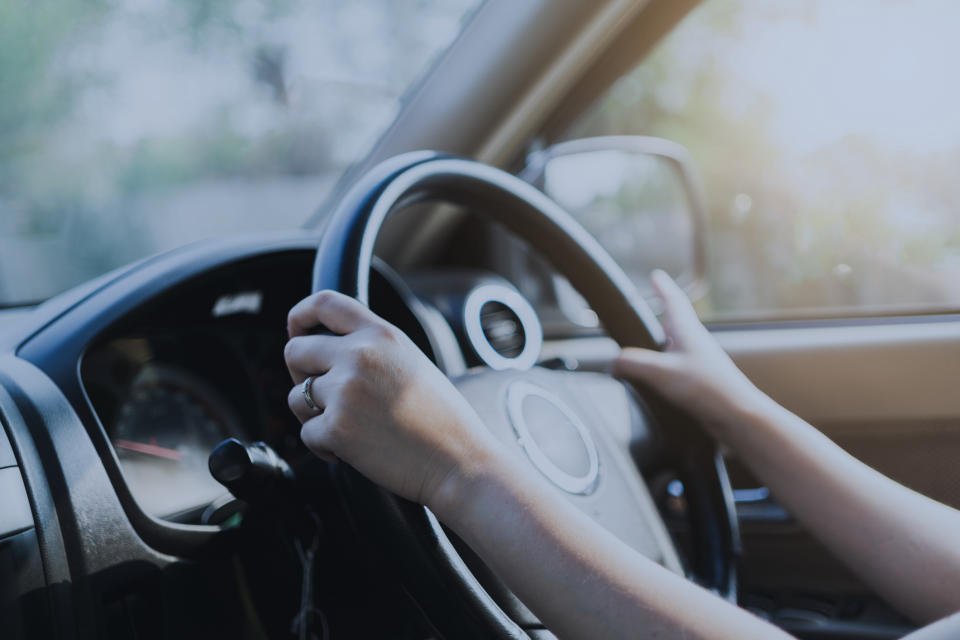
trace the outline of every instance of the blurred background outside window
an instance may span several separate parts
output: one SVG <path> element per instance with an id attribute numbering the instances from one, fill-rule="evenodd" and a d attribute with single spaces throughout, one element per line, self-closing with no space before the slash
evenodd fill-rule
<path id="1" fill-rule="evenodd" d="M 40 300 L 132 260 L 195 240 L 232 233 L 296 227 L 308 218 L 351 162 L 361 159 L 396 115 L 405 90 L 456 36 L 477 0 L 136 0 L 125 2 L 70 0 L 52 3 L 0 0 L 0 307 Z"/>
<path id="2" fill-rule="evenodd" d="M 675 140 L 689 148 L 704 183 L 708 204 L 711 294 L 700 306 L 707 319 L 799 317 L 960 309 L 960 84 L 955 81 L 960 42 L 956 35 L 960 4 L 947 0 L 807 0 L 800 2 L 771 2 L 767 0 L 706 0 L 636 68 L 620 80 L 569 133 L 568 138 L 614 134 L 646 134 Z M 584 222 L 599 237 L 614 235 L 600 219 Z"/>

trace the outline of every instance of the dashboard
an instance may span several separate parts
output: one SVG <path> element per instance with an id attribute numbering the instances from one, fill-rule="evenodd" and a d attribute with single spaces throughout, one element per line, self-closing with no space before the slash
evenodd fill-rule
<path id="1" fill-rule="evenodd" d="M 169 290 L 111 324 L 84 353 L 80 368 L 82 385 L 101 430 L 126 485 L 141 510 L 153 518 L 184 524 L 222 524 L 217 507 L 231 498 L 224 488 L 209 475 L 207 458 L 211 450 L 225 438 L 265 442 L 294 467 L 312 457 L 299 440 L 300 425 L 285 406 L 291 383 L 283 359 L 286 312 L 311 291 L 310 278 L 315 252 L 308 249 L 275 253 L 228 265 Z M 479 363 L 496 368 L 526 368 L 539 358 L 542 333 L 533 307 L 504 279 L 487 272 L 465 270 L 442 274 L 426 271 L 403 278 L 378 261 L 371 282 L 371 309 L 400 327 L 447 375 L 455 375 Z"/>
<path id="2" fill-rule="evenodd" d="M 18 490 L 4 497 L 8 523 L 14 505 L 22 517 L 0 547 L 0 565 L 10 568 L 0 603 L 0 618 L 17 606 L 12 637 L 53 637 L 58 629 L 87 629 L 92 637 L 110 637 L 110 629 L 135 629 L 139 637 L 238 637 L 260 623 L 270 638 L 287 634 L 300 599 L 302 560 L 294 544 L 317 527 L 310 514 L 324 522 L 315 563 L 326 571 L 317 583 L 332 628 L 349 629 L 352 637 L 382 637 L 395 619 L 411 627 L 390 637 L 428 637 L 427 623 L 395 577 L 372 557 L 370 542 L 359 538 L 326 466 L 299 441 L 300 426 L 286 406 L 291 383 L 283 358 L 288 309 L 311 292 L 317 239 L 300 233 L 209 241 L 146 259 L 68 291 L 7 324 L 0 336 L 0 420 L 13 448 L 0 439 L 0 480 Z M 515 359 L 540 356 L 536 315 L 509 280 L 481 268 L 453 268 L 440 259 L 400 275 L 376 262 L 370 278 L 370 308 L 402 329 L 447 375 L 458 376 L 496 352 L 495 366 L 518 366 Z M 309 507 L 271 513 L 270 505 L 239 505 L 209 476 L 207 456 L 226 437 L 265 442 L 288 462 L 310 497 Z M 46 585 L 68 585 L 48 601 Z M 478 318 L 464 317 L 467 300 Z"/>
<path id="3" fill-rule="evenodd" d="M 202 510 L 226 491 L 208 474 L 207 455 L 225 437 L 267 442 L 292 460 L 306 454 L 299 442 L 297 421 L 286 410 L 286 397 L 290 383 L 282 360 L 286 312 L 297 299 L 309 294 L 310 251 L 302 251 L 249 260 L 172 290 L 113 325 L 84 355 L 81 365 L 82 383 L 105 435 L 113 447 L 127 484 L 143 510 L 152 516 L 182 522 L 202 522 Z"/>

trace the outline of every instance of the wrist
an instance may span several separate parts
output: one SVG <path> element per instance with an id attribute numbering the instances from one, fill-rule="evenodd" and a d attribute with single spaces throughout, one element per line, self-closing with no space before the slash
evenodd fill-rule
<path id="1" fill-rule="evenodd" d="M 502 481 L 501 477 L 509 466 L 505 463 L 506 453 L 498 442 L 490 436 L 474 446 L 458 463 L 451 466 L 440 480 L 424 503 L 441 521 L 451 526 L 466 516 L 468 510 L 477 500 L 482 491 L 496 482 Z"/>
<path id="2" fill-rule="evenodd" d="M 778 411 L 783 411 L 781 407 L 767 395 L 748 382 L 749 387 L 742 387 L 738 392 L 725 396 L 726 408 L 715 421 L 715 435 L 725 444 L 736 450 L 745 440 L 749 441 L 766 425 L 777 423 L 772 414 Z"/>

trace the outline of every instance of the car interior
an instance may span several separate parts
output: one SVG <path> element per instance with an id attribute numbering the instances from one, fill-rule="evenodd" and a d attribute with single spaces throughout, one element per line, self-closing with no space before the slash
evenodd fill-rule
<path id="1" fill-rule="evenodd" d="M 682 410 L 605 373 L 620 346 L 665 347 L 643 274 L 666 264 L 701 310 L 721 293 L 712 282 L 711 197 L 696 157 L 662 132 L 600 130 L 582 126 L 597 101 L 711 1 L 677 0 L 486 0 L 467 13 L 456 36 L 408 90 L 389 126 L 339 177 L 300 228 L 247 234 L 229 233 L 128 262 L 37 303 L 0 308 L 0 634 L 4 638 L 555 638 L 482 561 L 428 510 L 383 491 L 345 465 L 321 461 L 307 450 L 286 400 L 292 384 L 283 360 L 287 312 L 311 292 L 332 288 L 356 297 L 401 329 L 457 386 L 500 439 L 522 451 L 559 492 L 644 555 L 801 638 L 859 640 L 902 637 L 916 625 L 884 602 L 796 523 L 746 467 L 712 441 Z M 703 319 L 727 352 L 757 386 L 869 465 L 920 492 L 960 508 L 960 400 L 955 389 L 960 366 L 960 321 L 947 304 L 863 313 L 715 314 Z M 650 241 L 620 253 L 576 213 L 597 204 L 565 189 L 606 161 L 667 176 L 661 192 L 641 191 L 636 201 L 678 208 L 643 227 Z M 562 438 L 549 411 L 520 419 L 510 396 L 523 387 L 531 397 L 562 398 L 571 432 Z M 588 470 L 580 475 L 563 470 L 558 458 Z"/>

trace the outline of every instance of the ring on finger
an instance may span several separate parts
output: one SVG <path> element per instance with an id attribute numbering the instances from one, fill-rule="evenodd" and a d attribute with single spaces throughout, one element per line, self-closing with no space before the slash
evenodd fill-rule
<path id="1" fill-rule="evenodd" d="M 321 409 L 314 400 L 312 393 L 312 384 L 316 376 L 310 375 L 304 381 L 302 387 L 302 394 L 308 408 L 313 411 L 320 411 Z"/>

